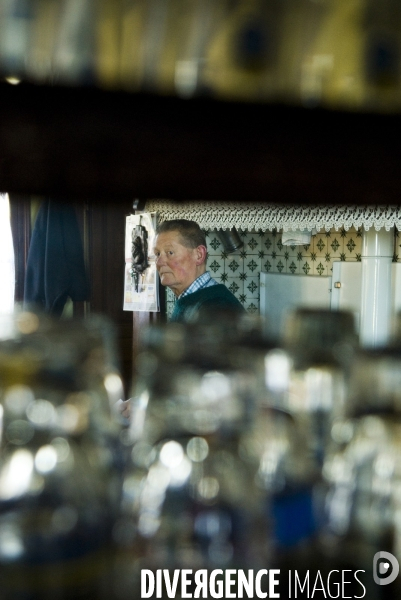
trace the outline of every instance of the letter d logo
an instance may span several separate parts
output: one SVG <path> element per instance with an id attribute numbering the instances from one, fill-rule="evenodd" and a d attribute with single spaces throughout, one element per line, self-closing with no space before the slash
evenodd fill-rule
<path id="1" fill-rule="evenodd" d="M 388 552 L 384 551 L 380 551 L 374 555 L 373 562 L 373 575 L 375 583 L 379 585 L 387 585 L 393 582 L 397 577 L 399 573 L 399 565 L 398 561 L 394 555 Z M 387 573 L 389 573 L 389 575 L 385 577 L 381 577 Z M 392 568 L 390 572 L 390 570 L 390 564 Z M 379 559 L 381 562 L 378 564 Z"/>

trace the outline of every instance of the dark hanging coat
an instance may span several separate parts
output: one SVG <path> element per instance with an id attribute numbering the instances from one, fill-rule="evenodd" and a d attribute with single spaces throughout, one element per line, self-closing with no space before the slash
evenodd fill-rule
<path id="1" fill-rule="evenodd" d="M 74 206 L 50 200 L 46 200 L 41 205 L 37 216 L 31 240 L 28 256 L 25 283 L 24 300 L 25 304 L 34 305 L 39 309 L 54 316 L 60 316 L 66 302 L 69 297 L 74 301 L 83 301 L 89 299 L 89 287 L 85 268 L 82 242 Z"/>

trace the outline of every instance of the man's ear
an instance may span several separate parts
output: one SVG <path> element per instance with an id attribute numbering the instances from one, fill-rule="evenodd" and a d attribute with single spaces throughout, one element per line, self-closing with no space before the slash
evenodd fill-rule
<path id="1" fill-rule="evenodd" d="M 207 249 L 204 245 L 199 245 L 196 249 L 195 247 L 196 265 L 198 265 L 198 266 L 202 264 L 206 261 L 207 253 Z"/>

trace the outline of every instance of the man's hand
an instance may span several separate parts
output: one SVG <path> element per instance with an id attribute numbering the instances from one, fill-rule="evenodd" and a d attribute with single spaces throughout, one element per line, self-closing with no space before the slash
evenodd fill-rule
<path id="1" fill-rule="evenodd" d="M 130 417 L 131 407 L 130 399 L 124 401 L 121 399 L 119 400 L 118 400 L 114 406 L 114 408 L 117 414 L 125 419 L 129 420 Z"/>

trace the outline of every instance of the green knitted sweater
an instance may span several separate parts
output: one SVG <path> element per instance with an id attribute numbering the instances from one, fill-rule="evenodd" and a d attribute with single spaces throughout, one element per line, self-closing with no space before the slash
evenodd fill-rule
<path id="1" fill-rule="evenodd" d="M 227 288 L 224 284 L 218 284 L 198 290 L 176 301 L 170 321 L 177 322 L 190 322 L 196 319 L 199 313 L 230 311 L 237 314 L 245 311 L 243 306 Z"/>

